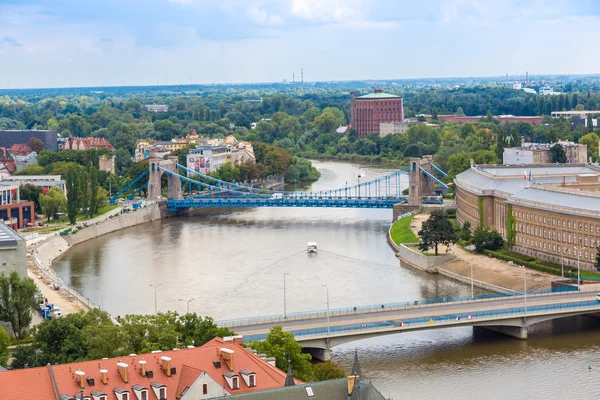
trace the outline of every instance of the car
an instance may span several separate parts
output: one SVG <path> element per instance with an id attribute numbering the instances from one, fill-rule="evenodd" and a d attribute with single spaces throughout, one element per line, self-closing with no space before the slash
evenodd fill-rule
<path id="1" fill-rule="evenodd" d="M 600 293 L 597 293 L 596 298 L 597 301 L 600 301 Z"/>

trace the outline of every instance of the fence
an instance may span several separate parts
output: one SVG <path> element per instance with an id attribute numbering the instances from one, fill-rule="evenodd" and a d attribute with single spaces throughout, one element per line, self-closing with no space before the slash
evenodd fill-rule
<path id="1" fill-rule="evenodd" d="M 525 295 L 522 291 L 512 293 L 491 293 L 467 296 L 417 300 L 404 302 L 375 305 L 360 306 L 348 308 L 338 308 L 329 310 L 329 316 L 358 315 L 366 313 L 370 313 L 386 311 L 393 311 L 412 308 L 433 306 L 442 304 L 457 303 L 465 303 L 497 299 L 500 298 L 514 298 Z M 322 318 L 327 317 L 327 310 L 318 310 L 314 311 L 293 313 L 265 316 L 230 320 L 218 321 L 217 325 L 223 327 L 229 327 L 244 326 L 270 323 L 274 324 L 289 321 Z M 578 291 L 578 287 L 566 287 L 528 291 L 526 296 L 548 295 L 567 292 Z"/>
<path id="2" fill-rule="evenodd" d="M 322 328 L 316 328 L 290 331 L 296 337 L 302 336 L 321 335 L 359 330 L 367 332 L 372 329 L 385 328 L 416 328 L 433 325 L 437 323 L 446 324 L 454 324 L 461 323 L 469 324 L 475 322 L 479 319 L 487 319 L 498 316 L 522 316 L 543 313 L 544 311 L 571 310 L 576 311 L 581 310 L 600 311 L 600 302 L 593 300 L 566 304 L 557 304 L 523 307 L 517 307 L 501 310 L 483 311 L 471 313 L 460 313 L 437 316 L 419 317 L 410 318 L 400 321 L 394 321 L 376 322 L 361 324 L 355 324 L 343 326 L 333 326 Z M 250 341 L 265 340 L 268 334 L 259 334 L 257 335 L 249 335 L 243 337 L 243 341 Z"/>

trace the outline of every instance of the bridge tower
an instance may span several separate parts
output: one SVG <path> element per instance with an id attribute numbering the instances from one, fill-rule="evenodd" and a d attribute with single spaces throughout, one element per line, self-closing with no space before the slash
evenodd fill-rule
<path id="1" fill-rule="evenodd" d="M 421 162 L 421 158 L 411 158 L 410 161 L 409 184 L 409 188 L 408 205 L 418 205 L 422 204 L 422 196 L 421 192 L 422 188 L 421 179 L 422 174 L 420 170 Z"/>
<path id="2" fill-rule="evenodd" d="M 176 166 L 178 158 L 174 156 L 167 159 L 168 160 L 152 158 L 149 159 L 149 169 L 148 192 L 148 200 L 162 200 L 162 189 L 161 184 L 163 172 L 159 167 L 166 169 L 173 172 L 177 172 L 177 166 Z M 173 199 L 181 199 L 182 197 L 181 181 L 179 177 L 176 177 L 169 174 L 168 177 L 168 198 Z"/>
<path id="3" fill-rule="evenodd" d="M 432 179 L 426 176 L 422 175 L 421 184 L 421 191 L 422 196 L 432 196 L 435 194 L 434 187 L 434 183 Z M 421 162 L 421 167 L 429 173 L 433 175 L 434 172 L 432 167 L 433 161 L 433 155 L 423 155 Z"/>

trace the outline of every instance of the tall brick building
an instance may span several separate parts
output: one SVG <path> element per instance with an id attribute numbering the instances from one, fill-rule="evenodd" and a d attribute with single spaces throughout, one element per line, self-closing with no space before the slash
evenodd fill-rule
<path id="1" fill-rule="evenodd" d="M 380 89 L 375 89 L 372 93 L 355 98 L 354 92 L 351 92 L 351 121 L 352 127 L 356 129 L 357 137 L 363 137 L 373 133 L 380 133 L 380 123 L 400 122 L 404 120 L 403 107 L 403 99 L 399 96 L 385 93 Z"/>

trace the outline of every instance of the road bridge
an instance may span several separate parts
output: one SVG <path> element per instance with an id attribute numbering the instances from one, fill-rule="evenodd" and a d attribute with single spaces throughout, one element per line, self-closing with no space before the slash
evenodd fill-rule
<path id="1" fill-rule="evenodd" d="M 509 295 L 496 294 L 477 296 L 473 298 L 423 300 L 411 302 L 336 309 L 311 312 L 223 321 L 219 322 L 218 326 L 227 327 L 244 337 L 244 341 L 265 340 L 272 326 L 281 325 L 285 331 L 293 333 L 298 341 L 317 359 L 327 360 L 330 356 L 330 349 L 340 344 L 376 336 L 421 330 L 436 329 L 463 326 L 475 326 L 484 327 L 515 338 L 527 339 L 527 327 L 547 320 L 600 312 L 600 302 L 596 300 L 596 294 L 588 292 L 543 292 Z"/>

